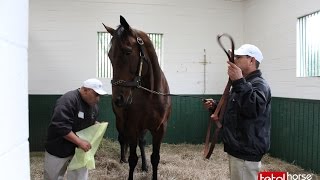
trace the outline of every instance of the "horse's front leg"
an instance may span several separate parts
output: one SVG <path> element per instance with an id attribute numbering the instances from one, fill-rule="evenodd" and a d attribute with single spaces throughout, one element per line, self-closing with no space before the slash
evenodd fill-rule
<path id="1" fill-rule="evenodd" d="M 148 170 L 147 163 L 146 165 L 146 160 L 145 149 L 146 141 L 144 137 L 146 133 L 147 132 L 143 132 L 139 138 L 139 148 L 141 153 L 142 165 L 142 171 L 143 171 L 147 172 Z"/>
<path id="2" fill-rule="evenodd" d="M 118 140 L 120 144 L 120 163 L 126 163 L 128 162 L 126 158 L 127 151 L 128 147 L 128 145 L 125 141 L 124 137 L 120 132 L 118 135 Z"/>
<path id="3" fill-rule="evenodd" d="M 158 166 L 160 159 L 160 148 L 162 140 L 166 130 L 166 124 L 162 124 L 158 130 L 156 132 L 152 133 L 153 141 L 152 139 L 153 148 L 152 146 L 153 150 L 151 156 L 151 161 L 153 172 L 152 180 L 157 180 L 157 176 Z"/>
<path id="4" fill-rule="evenodd" d="M 129 175 L 128 180 L 133 180 L 133 176 L 134 170 L 136 166 L 138 161 L 138 157 L 136 152 L 137 142 L 133 142 L 135 143 L 130 144 L 130 153 L 128 161 L 129 161 Z"/>

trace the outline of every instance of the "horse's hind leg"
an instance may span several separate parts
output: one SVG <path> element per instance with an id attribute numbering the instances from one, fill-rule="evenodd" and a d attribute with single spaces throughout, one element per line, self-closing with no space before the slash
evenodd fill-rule
<path id="1" fill-rule="evenodd" d="M 142 165 L 142 171 L 143 171 L 147 172 L 148 170 L 147 166 L 146 161 L 145 149 L 146 141 L 144 137 L 146 133 L 147 132 L 143 132 L 139 138 L 139 148 L 141 153 Z"/>
<path id="2" fill-rule="evenodd" d="M 136 151 L 137 143 L 133 143 L 135 144 L 130 144 L 130 153 L 128 161 L 129 161 L 129 167 L 130 167 L 129 171 L 129 175 L 128 180 L 133 180 L 133 176 L 134 170 L 137 164 L 138 158 Z"/>

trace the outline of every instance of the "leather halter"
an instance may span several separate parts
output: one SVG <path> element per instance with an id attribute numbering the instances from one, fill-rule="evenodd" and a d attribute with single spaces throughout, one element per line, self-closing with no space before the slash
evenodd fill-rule
<path id="1" fill-rule="evenodd" d="M 140 53 L 139 52 L 140 59 L 140 63 L 139 68 L 138 75 L 136 75 L 132 81 L 118 80 L 116 80 L 112 79 L 111 82 L 112 86 L 116 86 L 131 87 L 137 87 L 141 85 L 141 76 L 143 64 L 143 62 L 146 58 L 145 56 L 144 49 L 142 48 L 144 44 L 144 42 L 141 37 L 137 36 L 135 32 L 134 34 L 135 34 L 139 49 Z"/>
<path id="2" fill-rule="evenodd" d="M 229 97 L 229 93 L 231 86 L 231 79 L 229 78 L 228 82 L 225 88 L 222 96 L 213 114 L 213 120 L 210 118 L 208 124 L 207 132 L 205 142 L 204 154 L 205 158 L 209 159 L 218 140 L 218 137 L 220 130 L 222 127 L 221 121 L 222 121 L 226 106 Z M 228 57 L 229 61 L 233 63 L 234 61 L 234 44 L 233 40 L 231 36 L 227 34 L 217 35 L 217 40 L 220 46 L 224 51 Z M 230 54 L 227 51 L 222 44 L 220 40 L 221 36 L 226 36 L 230 39 L 232 48 Z M 210 142 L 210 137 L 212 124 L 212 120 L 216 124 L 216 128 L 215 129 L 214 134 L 211 139 L 211 145 Z"/>

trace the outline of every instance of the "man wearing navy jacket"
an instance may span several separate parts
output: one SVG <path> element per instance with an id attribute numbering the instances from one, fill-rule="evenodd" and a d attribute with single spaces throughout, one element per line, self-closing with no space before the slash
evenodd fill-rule
<path id="1" fill-rule="evenodd" d="M 232 87 L 226 107 L 222 124 L 222 138 L 224 145 L 224 151 L 228 153 L 229 159 L 230 180 L 256 180 L 261 167 L 261 160 L 264 154 L 266 154 L 270 147 L 271 108 L 271 91 L 269 85 L 263 77 L 261 72 L 258 68 L 263 58 L 261 51 L 256 46 L 249 44 L 244 44 L 234 52 L 235 56 L 234 63 L 228 61 L 228 74 L 232 82 Z M 209 99 L 203 104 L 208 108 L 212 108 L 215 101 Z"/>

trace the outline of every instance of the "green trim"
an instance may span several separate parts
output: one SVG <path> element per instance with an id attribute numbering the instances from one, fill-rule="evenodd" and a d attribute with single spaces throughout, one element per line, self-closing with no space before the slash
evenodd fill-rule
<path id="1" fill-rule="evenodd" d="M 319 163 L 320 155 L 320 125 L 319 121 L 320 117 L 319 113 L 320 107 L 320 101 L 318 100 L 295 99 L 274 97 L 272 100 L 272 119 L 271 142 L 270 154 L 288 162 L 294 163 L 308 170 L 312 170 L 318 173 L 320 172 L 320 161 Z"/>
<path id="2" fill-rule="evenodd" d="M 199 144 L 204 142 L 204 141 L 209 114 L 204 108 L 200 99 L 172 96 L 172 113 L 168 123 L 167 133 L 164 138 L 163 142 L 170 143 L 190 143 Z M 47 128 L 49 124 L 53 107 L 57 98 L 62 95 L 29 95 L 29 113 L 30 151 L 40 151 L 44 150 L 44 144 L 46 136 Z M 112 110 L 111 103 L 111 96 L 103 96 L 100 101 L 99 106 L 100 112 L 99 117 L 99 121 L 107 121 L 109 124 L 105 136 L 116 141 L 118 135 L 115 123 L 115 117 Z M 207 96 L 199 95 L 191 95 L 203 98 L 220 98 L 220 96 L 212 95 L 213 96 L 205 95 Z M 147 142 L 150 143 L 151 139 L 150 135 L 147 135 Z"/>
<path id="3" fill-rule="evenodd" d="M 271 145 L 270 154 L 274 156 L 289 162 L 293 162 L 303 168 L 312 170 L 317 173 L 320 173 L 320 125 L 319 120 L 320 100 L 293 99 L 277 97 L 272 97 L 272 116 Z M 168 128 L 163 142 L 170 143 L 188 143 L 199 144 L 204 143 L 205 136 L 207 128 L 209 114 L 203 107 L 200 99 L 177 96 L 172 96 L 172 113 L 168 123 Z M 61 95 L 29 95 L 29 133 L 30 151 L 43 151 L 47 128 L 55 101 Z M 103 96 L 100 102 L 100 120 L 110 122 L 105 136 L 117 141 L 117 131 L 115 125 L 115 119 L 111 105 L 111 96 Z M 206 98 L 218 99 L 222 96 L 216 95 L 191 95 Z M 147 134 L 147 140 L 150 144 L 152 138 Z"/>

